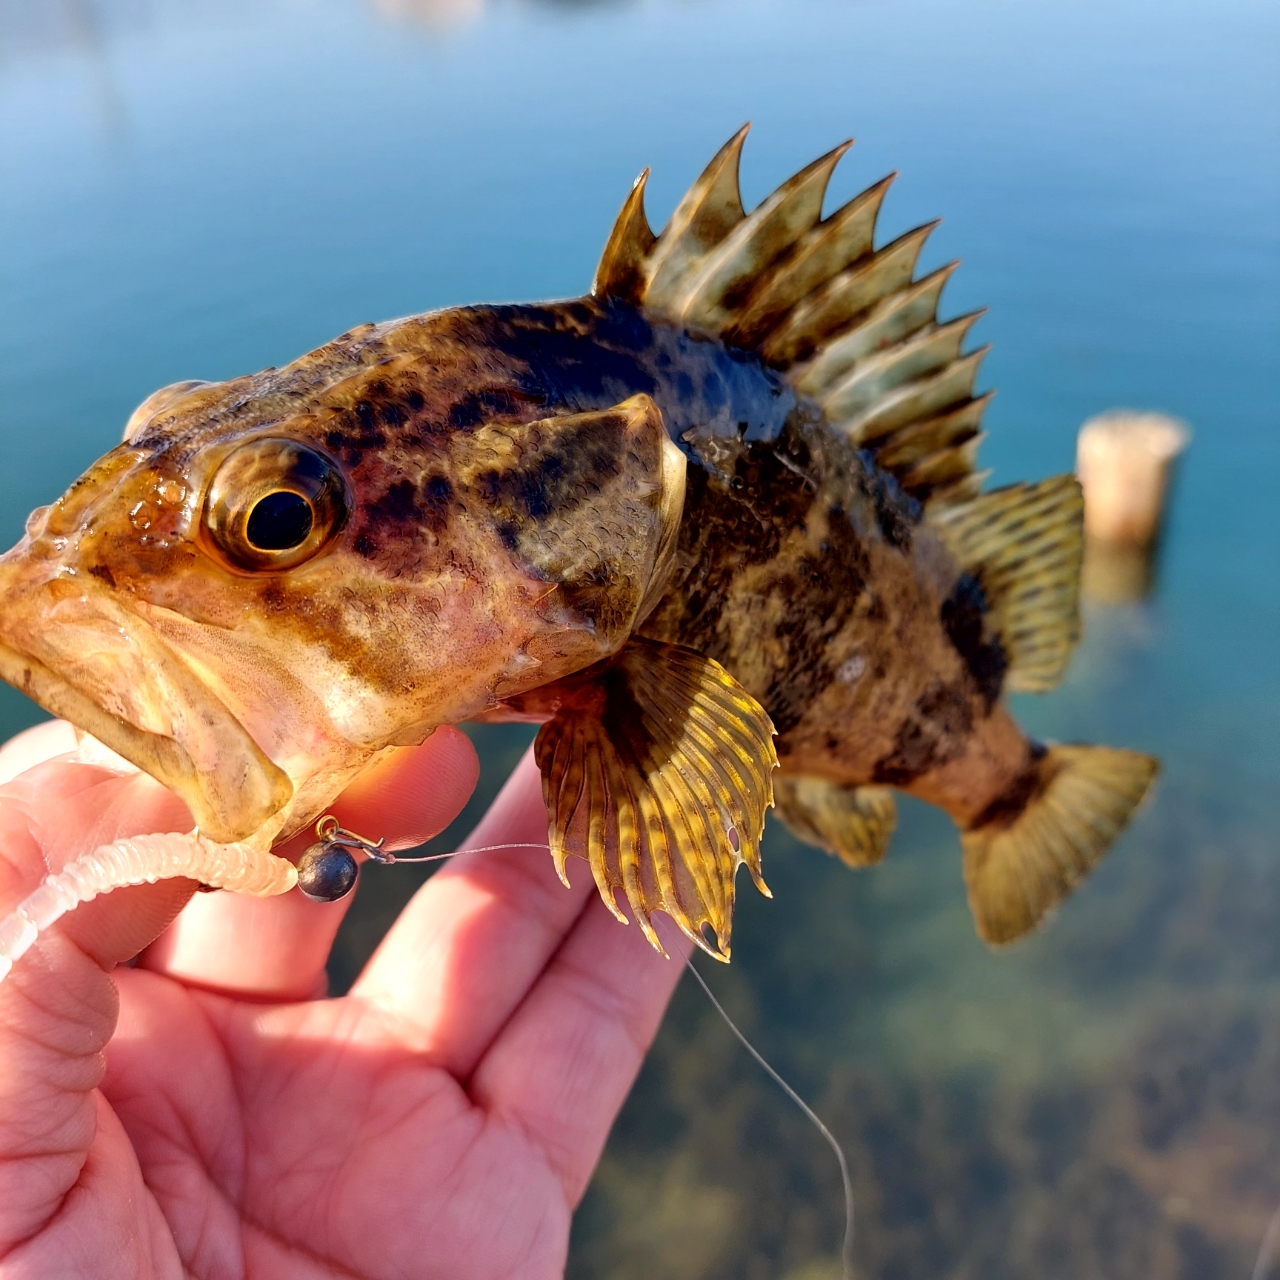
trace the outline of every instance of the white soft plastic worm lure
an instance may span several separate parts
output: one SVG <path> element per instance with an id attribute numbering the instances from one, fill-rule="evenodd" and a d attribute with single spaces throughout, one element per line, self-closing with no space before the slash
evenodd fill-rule
<path id="1" fill-rule="evenodd" d="M 0 983 L 15 963 L 46 930 L 68 911 L 116 888 L 179 877 L 190 878 L 210 887 L 263 897 L 285 893 L 297 883 L 297 870 L 291 862 L 244 843 L 216 844 L 197 833 L 145 835 L 104 844 L 70 862 L 61 871 L 50 875 L 10 914 L 0 922 Z"/>

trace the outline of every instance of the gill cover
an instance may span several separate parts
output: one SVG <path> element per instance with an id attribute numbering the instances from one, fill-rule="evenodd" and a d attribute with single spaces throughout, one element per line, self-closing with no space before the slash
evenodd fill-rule
<path id="1" fill-rule="evenodd" d="M 686 459 L 666 432 L 661 412 L 650 396 L 639 394 L 609 409 L 553 417 L 525 424 L 489 424 L 453 442 L 449 466 L 466 520 L 495 529 L 499 539 L 547 589 L 545 608 L 551 625 L 524 645 L 516 666 L 494 691 L 499 701 L 578 670 L 617 652 L 661 595 L 672 566 L 684 500 Z"/>
<path id="2" fill-rule="evenodd" d="M 568 854 L 586 857 L 604 903 L 624 923 L 614 895 L 621 888 L 646 938 L 662 951 L 649 916 L 661 909 L 698 945 L 718 959 L 728 960 L 736 870 L 744 862 L 763 893 L 759 851 L 766 810 L 772 803 L 773 727 L 763 708 L 717 663 L 695 651 L 632 634 L 662 595 L 671 573 L 684 501 L 685 458 L 666 433 L 660 410 L 648 395 L 637 395 L 610 410 L 558 417 L 520 426 L 489 425 L 459 444 L 467 453 L 456 461 L 465 492 L 484 494 L 488 518 L 499 521 L 509 545 L 547 581 L 563 609 L 565 630 L 533 638 L 525 650 L 537 660 L 536 679 L 513 679 L 500 691 L 506 713 L 548 718 L 534 750 L 542 774 L 552 856 L 562 881 Z"/>

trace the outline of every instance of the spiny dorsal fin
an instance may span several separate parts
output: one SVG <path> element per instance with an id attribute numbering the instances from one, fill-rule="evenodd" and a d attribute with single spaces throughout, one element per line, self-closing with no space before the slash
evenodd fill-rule
<path id="1" fill-rule="evenodd" d="M 986 822 L 962 834 L 965 879 L 977 931 L 991 945 L 1006 945 L 1029 931 L 1087 875 L 1124 828 L 1160 768 L 1157 760 L 1137 752 L 1085 745 L 1053 746 L 1035 763 L 1024 794 Z"/>
<path id="2" fill-rule="evenodd" d="M 1083 498 L 1075 476 L 1064 475 L 1036 483 L 1015 484 L 939 510 L 931 510 L 928 518 L 963 568 L 975 577 L 988 604 L 985 619 L 989 631 L 998 637 L 1008 661 L 1005 689 L 1017 692 L 1043 692 L 1056 685 L 1080 633 L 1078 595 L 1083 543 Z"/>
<path id="3" fill-rule="evenodd" d="M 954 264 L 915 281 L 915 263 L 934 222 L 907 233 L 878 251 L 874 249 L 875 220 L 892 176 L 877 183 L 822 220 L 821 207 L 832 171 L 851 143 L 842 144 L 788 180 L 748 215 L 743 209 L 737 178 L 746 126 L 724 146 L 677 207 L 664 231 L 655 238 L 643 213 L 644 173 L 620 213 L 596 274 L 593 293 L 642 307 L 649 315 L 760 353 L 765 363 L 783 372 L 796 389 L 817 402 L 834 430 L 874 455 L 911 495 L 939 507 L 970 495 L 981 483 L 973 479 L 983 399 L 974 400 L 973 389 L 983 351 L 962 355 L 963 342 L 977 314 L 938 325 L 937 302 Z M 939 434 L 915 429 L 968 410 L 969 415 L 931 449 L 924 446 Z"/>
<path id="4" fill-rule="evenodd" d="M 837 856 L 849 866 L 859 868 L 876 864 L 883 859 L 896 824 L 896 805 L 891 789 L 877 786 L 847 786 L 814 776 L 780 774 L 774 781 L 776 813 L 797 838 Z"/>
<path id="5" fill-rule="evenodd" d="M 760 891 L 769 894 L 761 875 L 759 848 L 767 808 L 772 804 L 773 728 L 765 711 L 719 664 L 691 649 L 635 636 L 616 659 L 535 691 L 531 698 L 559 703 L 555 715 L 540 729 L 535 746 L 550 823 L 549 841 L 558 874 L 565 880 L 565 858 L 572 852 L 587 858 L 604 903 L 621 921 L 626 919 L 615 902 L 615 891 L 622 889 L 643 932 L 656 949 L 663 951 L 649 918 L 655 910 L 665 911 L 692 941 L 718 959 L 729 960 L 735 873 L 745 863 Z M 713 946 L 703 933 L 708 925 L 716 934 Z"/>

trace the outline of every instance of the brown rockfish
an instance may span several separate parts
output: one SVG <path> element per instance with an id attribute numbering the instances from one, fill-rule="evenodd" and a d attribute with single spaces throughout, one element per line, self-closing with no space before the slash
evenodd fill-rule
<path id="1" fill-rule="evenodd" d="M 969 897 L 981 936 L 1002 944 L 1028 931 L 1100 858 L 1145 792 L 1158 766 L 1136 752 L 1030 742 L 1006 710 L 1005 692 L 1051 689 L 1077 640 L 1082 496 L 1072 476 L 985 491 L 975 463 L 986 396 L 973 394 L 983 350 L 963 351 L 975 314 L 940 323 L 938 299 L 953 266 L 914 278 L 928 225 L 875 249 L 872 237 L 887 178 L 823 219 L 824 189 L 846 145 L 813 163 L 745 214 L 736 179 L 744 129 L 721 150 L 655 237 L 643 212 L 644 174 L 623 206 L 587 297 L 542 305 L 463 307 L 357 328 L 286 366 L 220 383 L 183 382 L 156 392 L 133 413 L 121 443 L 28 524 L 26 538 L 0 560 L 0 675 L 175 790 L 195 816 L 198 879 L 217 844 L 260 854 L 317 820 L 361 769 L 443 725 L 483 718 L 535 718 L 554 861 L 584 855 L 611 910 L 618 890 L 656 947 L 650 913 L 665 910 L 698 945 L 727 959 L 736 869 L 745 862 L 761 889 L 759 843 L 771 800 L 794 833 L 860 867 L 881 859 L 894 824 L 894 788 L 941 806 L 959 825 Z M 305 880 L 316 896 L 332 895 L 334 839 L 315 847 Z"/>

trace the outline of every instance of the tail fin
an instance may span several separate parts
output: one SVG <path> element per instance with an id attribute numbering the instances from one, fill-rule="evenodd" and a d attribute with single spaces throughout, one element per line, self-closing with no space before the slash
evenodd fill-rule
<path id="1" fill-rule="evenodd" d="M 1160 768 L 1155 758 L 1132 751 L 1092 746 L 1053 746 L 1042 756 L 1024 794 L 1000 807 L 1002 811 L 962 835 L 965 881 L 977 931 L 990 945 L 1007 944 L 1027 933 L 1087 875 L 1124 828 Z"/>

